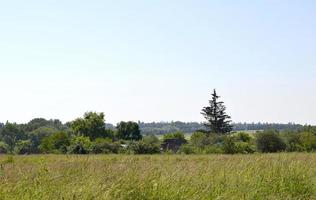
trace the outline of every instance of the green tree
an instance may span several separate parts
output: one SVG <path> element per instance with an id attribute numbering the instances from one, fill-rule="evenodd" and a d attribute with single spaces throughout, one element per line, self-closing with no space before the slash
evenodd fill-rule
<path id="1" fill-rule="evenodd" d="M 67 133 L 63 132 L 57 132 L 41 140 L 40 148 L 41 152 L 48 153 L 52 153 L 57 152 L 66 153 L 67 146 L 71 145 L 70 144 L 70 139 Z"/>
<path id="2" fill-rule="evenodd" d="M 285 143 L 276 131 L 270 130 L 268 130 L 263 132 L 257 133 L 256 143 L 258 150 L 264 153 L 268 153 L 279 152 L 283 151 L 286 149 L 286 145 Z"/>
<path id="3" fill-rule="evenodd" d="M 8 149 L 8 145 L 4 142 L 0 141 L 0 154 L 4 154 L 7 153 Z"/>
<path id="4" fill-rule="evenodd" d="M 121 122 L 117 125 L 116 130 L 117 128 L 117 135 L 118 139 L 129 140 L 141 140 L 142 138 L 141 132 L 140 131 L 139 126 L 137 123 L 133 122 L 129 121 L 131 122 Z"/>
<path id="5" fill-rule="evenodd" d="M 91 142 L 89 137 L 81 136 L 77 136 L 73 138 L 72 138 L 71 142 L 70 151 L 68 152 L 75 154 L 86 154 L 90 152 L 92 147 L 92 145 L 93 143 Z"/>
<path id="6" fill-rule="evenodd" d="M 211 133 L 224 134 L 228 133 L 232 131 L 232 127 L 231 123 L 230 116 L 226 114 L 226 107 L 224 106 L 224 102 L 217 100 L 221 97 L 217 95 L 215 88 L 214 91 L 212 95 L 212 99 L 209 102 L 209 106 L 203 108 L 201 113 L 205 118 L 208 122 L 204 125 L 209 128 Z"/>
<path id="7" fill-rule="evenodd" d="M 17 141 L 26 139 L 26 135 L 16 123 L 11 123 L 7 122 L 2 129 L 0 136 L 1 140 L 7 144 L 8 146 L 8 152 L 12 153 L 17 142 Z"/>
<path id="8" fill-rule="evenodd" d="M 37 118 L 33 119 L 26 124 L 23 124 L 23 130 L 27 132 L 30 132 L 42 127 L 50 127 L 58 130 L 62 130 L 66 128 L 62 123 L 61 121 L 57 119 L 52 120 L 47 120 L 43 118 Z"/>
<path id="9" fill-rule="evenodd" d="M 61 132 L 55 128 L 48 126 L 42 126 L 44 127 L 40 127 L 32 131 L 27 133 L 28 138 L 31 140 L 32 144 L 32 152 L 34 153 L 38 153 L 40 152 L 40 148 L 39 148 L 41 143 L 44 138 L 47 138 L 52 135 L 56 133 Z"/>
<path id="10" fill-rule="evenodd" d="M 247 154 L 254 153 L 255 151 L 255 147 L 251 142 L 251 138 L 247 138 L 246 135 L 247 134 L 238 134 L 236 135 L 227 135 L 223 137 L 222 148 L 224 153 L 231 154 Z"/>
<path id="11" fill-rule="evenodd" d="M 232 138 L 231 136 L 227 136 L 223 138 L 223 143 L 222 145 L 224 146 L 222 146 L 224 153 L 229 154 L 233 154 L 237 153 L 236 145 L 235 143 L 235 139 L 232 135 Z"/>
<path id="12" fill-rule="evenodd" d="M 160 143 L 159 139 L 155 136 L 151 135 L 152 136 L 144 136 L 142 140 L 138 141 L 137 142 L 133 141 L 128 145 L 128 150 L 135 154 L 155 154 L 160 153 Z"/>
<path id="13" fill-rule="evenodd" d="M 287 142 L 287 151 L 294 152 L 292 151 L 305 152 L 311 152 L 316 150 L 316 134 L 306 131 L 302 131 L 304 132 L 292 132 L 284 133 L 283 135 L 285 138 Z"/>
<path id="14" fill-rule="evenodd" d="M 304 132 L 300 134 L 300 138 L 302 145 L 303 146 L 305 151 L 310 152 L 315 151 L 316 149 L 316 134 L 309 132 Z"/>
<path id="15" fill-rule="evenodd" d="M 193 133 L 190 139 L 190 144 L 191 144 L 196 147 L 200 148 L 204 148 L 206 146 L 211 144 L 211 140 L 209 136 L 208 137 L 207 133 L 200 132 L 196 132 L 194 133 Z"/>
<path id="16" fill-rule="evenodd" d="M 91 149 L 92 153 L 96 154 L 100 154 L 119 153 L 121 146 L 119 142 L 113 142 L 111 139 L 107 138 L 97 138 L 96 140 L 92 142 Z"/>
<path id="17" fill-rule="evenodd" d="M 31 140 L 19 140 L 16 144 L 14 150 L 15 153 L 18 154 L 31 154 L 32 152 L 32 145 L 33 147 Z"/>
<path id="18" fill-rule="evenodd" d="M 235 135 L 237 140 L 238 140 L 242 142 L 251 142 L 253 139 L 250 135 L 244 132 L 240 132 Z"/>
<path id="19" fill-rule="evenodd" d="M 71 127 L 74 132 L 77 136 L 85 136 L 90 138 L 90 140 L 93 140 L 97 138 L 103 138 L 107 136 L 106 134 L 105 127 L 104 113 L 88 112 L 86 113 L 85 113 L 83 118 L 78 118 L 71 123 Z"/>

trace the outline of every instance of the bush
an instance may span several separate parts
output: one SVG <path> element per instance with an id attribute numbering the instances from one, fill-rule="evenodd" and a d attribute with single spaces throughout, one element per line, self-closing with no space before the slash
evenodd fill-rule
<path id="1" fill-rule="evenodd" d="M 21 140 L 19 141 L 18 141 L 14 149 L 14 152 L 17 154 L 28 154 L 32 153 L 32 144 L 31 140 Z"/>
<path id="2" fill-rule="evenodd" d="M 67 151 L 67 146 L 71 145 L 70 144 L 70 139 L 67 133 L 63 132 L 58 132 L 53 134 L 48 137 L 46 137 L 43 139 L 42 139 L 40 147 L 41 152 L 48 153 L 66 153 Z"/>
<path id="3" fill-rule="evenodd" d="M 115 153 L 115 154 L 119 153 L 119 151 L 121 147 L 119 143 L 113 142 L 110 140 L 109 139 L 97 138 L 92 144 L 91 149 L 92 153 L 97 154 L 104 154 Z"/>
<path id="4" fill-rule="evenodd" d="M 152 135 L 147 135 L 149 136 L 144 136 L 142 140 L 143 142 L 149 144 L 156 145 L 160 146 L 160 142 L 158 138 L 156 136 Z"/>
<path id="5" fill-rule="evenodd" d="M 223 137 L 222 148 L 224 153 L 229 154 L 245 154 L 254 153 L 255 151 L 255 147 L 252 143 L 252 139 L 248 134 L 244 133 L 239 133 L 236 135 L 225 136 Z"/>
<path id="6" fill-rule="evenodd" d="M 110 129 L 106 129 L 105 132 L 106 138 L 114 140 L 117 139 L 116 136 L 117 134 L 114 130 Z"/>
<path id="7" fill-rule="evenodd" d="M 303 132 L 299 133 L 295 132 L 291 132 L 284 135 L 287 140 L 287 151 L 291 151 L 291 152 L 295 151 L 302 152 L 309 152 L 316 151 L 316 135 L 310 132 Z"/>
<path id="8" fill-rule="evenodd" d="M 206 146 L 203 151 L 203 153 L 208 154 L 220 154 L 224 153 L 223 149 L 218 145 L 208 145 L 210 146 Z"/>
<path id="9" fill-rule="evenodd" d="M 41 152 L 40 148 L 40 144 L 41 144 L 43 139 L 49 137 L 54 134 L 58 132 L 60 132 L 55 128 L 49 127 L 43 126 L 45 127 L 40 127 L 36 129 L 29 133 L 28 132 L 28 137 L 32 142 L 33 147 L 32 148 L 32 152 L 35 153 L 39 153 Z"/>
<path id="10" fill-rule="evenodd" d="M 211 140 L 210 137 L 208 137 L 207 133 L 201 132 L 196 132 L 194 133 L 193 133 L 190 139 L 190 144 L 191 144 L 196 147 L 200 148 L 204 148 L 206 146 L 211 144 Z"/>
<path id="11" fill-rule="evenodd" d="M 304 126 L 303 130 L 304 132 L 308 132 L 313 134 L 316 135 L 316 126 Z"/>
<path id="12" fill-rule="evenodd" d="M 286 132 L 282 134 L 286 141 L 286 150 L 289 152 L 302 152 L 304 151 L 304 147 L 303 147 L 299 132 Z"/>
<path id="13" fill-rule="evenodd" d="M 222 148 L 223 148 L 223 152 L 227 154 L 233 154 L 237 153 L 237 151 L 235 143 L 235 138 L 232 136 L 225 136 L 223 141 Z"/>
<path id="14" fill-rule="evenodd" d="M 304 150 L 305 151 L 309 152 L 316 151 L 316 134 L 314 134 L 310 132 L 304 132 L 300 134 L 300 138 L 301 144 Z"/>
<path id="15" fill-rule="evenodd" d="M 131 142 L 128 146 L 128 150 L 133 153 L 136 154 L 153 154 L 160 153 L 160 142 L 158 138 L 154 136 L 145 136 L 141 141 L 135 142 Z"/>
<path id="16" fill-rule="evenodd" d="M 4 154 L 8 152 L 8 145 L 5 143 L 1 141 L 0 142 L 0 154 Z"/>
<path id="17" fill-rule="evenodd" d="M 186 142 L 186 140 L 184 134 L 181 132 L 177 132 L 173 133 L 170 133 L 163 135 L 163 139 L 164 141 L 168 139 L 178 139 L 183 141 Z"/>
<path id="18" fill-rule="evenodd" d="M 250 154 L 255 153 L 256 150 L 254 145 L 251 144 L 247 142 L 236 142 L 235 145 L 235 153 L 248 154 Z"/>
<path id="19" fill-rule="evenodd" d="M 74 154 L 86 154 L 90 152 L 91 150 L 92 144 L 89 137 L 81 136 L 76 136 L 71 140 L 71 144 L 68 150 L 69 153 Z"/>
<path id="20" fill-rule="evenodd" d="M 256 142 L 258 150 L 261 152 L 266 153 L 271 153 L 284 151 L 286 149 L 286 145 L 282 139 L 278 134 L 277 132 L 273 131 L 263 131 L 265 132 L 257 133 L 257 135 Z"/>
<path id="21" fill-rule="evenodd" d="M 245 142 L 251 142 L 252 141 L 252 137 L 248 134 L 243 132 L 240 132 L 236 134 L 236 138 L 238 141 Z"/>
<path id="22" fill-rule="evenodd" d="M 188 144 L 185 144 L 181 146 L 178 152 L 178 153 L 185 154 L 198 154 L 200 151 L 200 149 L 192 145 Z"/>

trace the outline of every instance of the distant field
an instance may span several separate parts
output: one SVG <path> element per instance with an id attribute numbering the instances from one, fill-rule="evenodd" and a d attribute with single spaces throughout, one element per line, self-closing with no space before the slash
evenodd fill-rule
<path id="1" fill-rule="evenodd" d="M 250 134 L 253 134 L 257 132 L 257 130 L 246 130 L 242 131 L 236 131 L 236 133 L 242 132 Z M 184 133 L 185 139 L 189 140 L 191 137 L 193 133 Z M 157 138 L 161 140 L 163 139 L 163 134 L 159 134 L 161 135 L 156 135 Z M 261 131 L 263 131 L 262 129 Z"/>
<path id="2" fill-rule="evenodd" d="M 89 155 L 85 156 L 49 155 L 27 156 L 0 156 L 0 200 L 13 199 L 19 200 L 28 199 L 32 200 L 55 199 L 157 199 L 194 199 L 198 200 L 203 199 L 285 199 L 316 199 L 316 154 L 289 153 L 287 154 L 227 155 L 194 155 L 190 156 L 172 155 L 135 156 L 131 155 Z"/>

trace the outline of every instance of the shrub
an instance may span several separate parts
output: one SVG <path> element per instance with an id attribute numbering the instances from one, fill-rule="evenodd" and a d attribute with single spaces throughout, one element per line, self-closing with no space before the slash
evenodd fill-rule
<path id="1" fill-rule="evenodd" d="M 4 154 L 8 152 L 8 145 L 5 143 L 1 141 L 0 142 L 0 154 Z"/>
<path id="2" fill-rule="evenodd" d="M 305 131 L 303 132 L 287 132 L 283 134 L 283 135 L 286 140 L 287 147 L 287 151 L 294 152 L 294 151 L 301 152 L 311 152 L 316 150 L 316 134 L 312 133 L 314 132 Z"/>
<path id="3" fill-rule="evenodd" d="M 183 141 L 186 142 L 186 140 L 184 134 L 181 132 L 177 132 L 173 133 L 170 133 L 163 135 L 163 139 L 164 141 L 170 139 L 178 139 Z"/>
<path id="4" fill-rule="evenodd" d="M 302 142 L 300 137 L 300 133 L 296 132 L 286 132 L 282 134 L 286 141 L 286 150 L 289 152 L 300 152 L 304 151 L 304 146 L 303 148 Z"/>
<path id="5" fill-rule="evenodd" d="M 227 154 L 233 154 L 237 153 L 236 145 L 235 144 L 235 140 L 234 142 L 235 138 L 232 136 L 226 136 L 225 138 L 224 136 L 223 145 L 222 143 L 223 152 Z"/>
<path id="6" fill-rule="evenodd" d="M 142 140 L 143 142 L 154 145 L 154 144 L 159 145 L 160 145 L 160 141 L 159 140 L 156 136 L 152 135 L 147 135 L 149 136 L 144 136 Z"/>
<path id="7" fill-rule="evenodd" d="M 206 146 L 211 144 L 211 140 L 210 137 L 208 137 L 207 133 L 201 132 L 196 132 L 194 133 L 193 133 L 190 139 L 190 144 L 191 144 L 196 147 L 200 148 L 204 148 Z"/>
<path id="8" fill-rule="evenodd" d="M 256 150 L 255 151 L 255 146 L 247 142 L 236 142 L 235 145 L 235 153 L 247 154 L 251 154 L 255 152 Z"/>
<path id="9" fill-rule="evenodd" d="M 91 150 L 92 144 L 89 138 L 90 137 L 80 136 L 76 136 L 71 140 L 71 144 L 68 150 L 69 153 L 74 154 L 86 154 L 90 152 Z"/>
<path id="10" fill-rule="evenodd" d="M 131 142 L 128 146 L 128 150 L 135 154 L 153 154 L 160 153 L 160 142 L 158 138 L 154 136 L 145 136 L 141 141 L 135 142 Z"/>
<path id="11" fill-rule="evenodd" d="M 301 145 L 303 148 L 303 150 L 308 152 L 315 151 L 316 149 L 316 135 L 312 133 L 308 132 L 305 132 L 301 133 L 299 137 Z"/>
<path id="12" fill-rule="evenodd" d="M 245 142 L 251 142 L 252 141 L 252 137 L 248 134 L 243 132 L 240 132 L 236 134 L 236 138 L 238 141 Z"/>
<path id="13" fill-rule="evenodd" d="M 132 153 L 137 154 L 150 154 L 159 153 L 160 151 L 160 149 L 158 148 L 156 148 L 152 146 L 141 141 L 137 142 L 131 142 L 128 148 Z"/>
<path id="14" fill-rule="evenodd" d="M 43 139 L 48 137 L 58 132 L 60 132 L 55 128 L 49 127 L 43 126 L 45 127 L 40 127 L 36 129 L 29 133 L 28 132 L 28 137 L 32 142 L 33 147 L 32 148 L 32 152 L 35 153 L 39 153 L 41 152 L 40 147 L 41 144 Z"/>
<path id="15" fill-rule="evenodd" d="M 185 154 L 198 154 L 200 151 L 200 149 L 192 145 L 188 144 L 185 144 L 181 146 L 178 152 L 178 153 Z"/>
<path id="16" fill-rule="evenodd" d="M 280 152 L 285 150 L 286 149 L 286 145 L 282 139 L 278 134 L 277 132 L 273 131 L 269 130 L 271 131 L 265 131 L 257 134 L 256 142 L 258 150 L 264 153 L 267 153 L 272 152 L 270 153 L 276 152 Z"/>
<path id="17" fill-rule="evenodd" d="M 221 139 L 223 139 L 222 146 L 223 152 L 227 154 L 245 154 L 254 153 L 255 151 L 255 147 L 252 143 L 252 139 L 248 134 L 244 133 L 240 133 L 236 135 L 225 136 Z"/>
<path id="18" fill-rule="evenodd" d="M 113 140 L 117 139 L 116 136 L 117 134 L 114 130 L 110 129 L 106 129 L 105 132 L 105 134 L 108 139 L 112 139 Z"/>
<path id="19" fill-rule="evenodd" d="M 119 153 L 120 147 L 121 147 L 119 143 L 115 142 L 113 142 L 109 139 L 98 138 L 92 143 L 91 148 L 92 153 L 97 154 L 101 154 L 116 153 L 114 154 Z"/>
<path id="20" fill-rule="evenodd" d="M 58 132 L 53 134 L 48 137 L 46 137 L 43 139 L 42 139 L 40 147 L 41 152 L 48 153 L 66 153 L 67 151 L 67 146 L 71 145 L 70 144 L 70 139 L 67 133 L 63 132 Z"/>
<path id="21" fill-rule="evenodd" d="M 28 154 L 32 153 L 32 144 L 31 140 L 21 140 L 19 141 L 18 141 L 14 149 L 14 152 L 17 154 Z"/>
<path id="22" fill-rule="evenodd" d="M 308 132 L 313 134 L 316 135 L 316 126 L 304 126 L 303 130 L 304 132 Z"/>
<path id="23" fill-rule="evenodd" d="M 218 145 L 214 144 L 216 145 L 210 145 L 205 147 L 203 151 L 203 153 L 208 154 L 220 154 L 224 153 L 223 149 Z"/>

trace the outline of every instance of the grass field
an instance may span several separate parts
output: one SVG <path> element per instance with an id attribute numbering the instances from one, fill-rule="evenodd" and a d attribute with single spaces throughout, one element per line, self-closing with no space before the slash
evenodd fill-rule
<path id="1" fill-rule="evenodd" d="M 225 155 L 206 155 L 200 156 L 194 155 L 190 156 L 172 155 L 137 156 L 129 155 L 97 155 L 79 156 L 73 155 L 69 156 L 65 155 L 9 156 L 0 156 L 0 199 L 14 199 L 19 200 L 28 199 L 32 200 L 55 199 L 157 199 L 188 199 L 192 200 L 209 199 L 310 199 L 316 199 L 316 154 L 296 154 L 291 154 Z"/>

